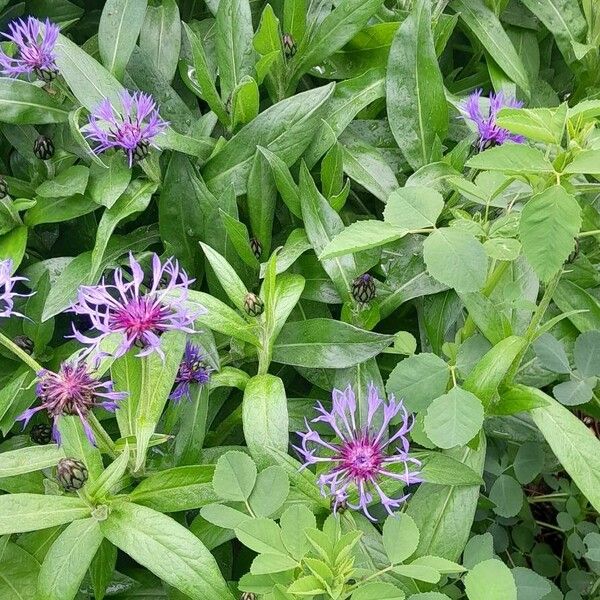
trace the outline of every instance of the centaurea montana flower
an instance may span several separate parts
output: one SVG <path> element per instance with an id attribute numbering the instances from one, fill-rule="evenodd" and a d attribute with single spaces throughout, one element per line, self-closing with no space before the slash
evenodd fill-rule
<path id="1" fill-rule="evenodd" d="M 33 415 L 39 411 L 46 410 L 53 420 L 52 437 L 56 442 L 60 444 L 60 435 L 58 424 L 60 417 L 66 415 L 75 415 L 79 417 L 90 443 L 95 444 L 95 437 L 88 421 L 88 416 L 93 407 L 101 407 L 113 413 L 118 407 L 117 402 L 125 398 L 127 393 L 113 391 L 113 385 L 112 381 L 101 382 L 91 373 L 89 367 L 78 357 L 72 361 L 66 361 L 62 363 L 57 373 L 44 369 L 37 373 L 38 381 L 36 387 L 36 393 L 41 402 L 40 406 L 28 409 L 21 414 L 17 420 L 22 421 L 25 428 Z"/>
<path id="2" fill-rule="evenodd" d="M 486 115 L 482 112 L 480 101 L 483 90 L 477 90 L 469 96 L 463 104 L 463 108 L 466 115 L 476 126 L 478 131 L 478 138 L 477 145 L 479 150 L 482 151 L 490 147 L 503 144 L 508 141 L 518 143 L 522 143 L 526 140 L 523 136 L 511 133 L 510 131 L 497 125 L 496 120 L 499 111 L 503 108 L 521 108 L 523 103 L 511 97 L 506 97 L 502 91 L 496 94 L 491 94 L 489 98 L 489 109 Z"/>
<path id="3" fill-rule="evenodd" d="M 26 281 L 27 279 L 23 277 L 16 277 L 11 276 L 13 264 L 11 259 L 0 260 L 0 318 L 7 318 L 13 316 L 24 316 L 14 310 L 14 297 L 26 297 L 30 294 L 20 294 L 13 291 L 14 285 L 19 281 Z"/>
<path id="4" fill-rule="evenodd" d="M 161 118 L 152 95 L 141 92 L 130 93 L 126 90 L 120 94 L 121 110 L 113 106 L 110 100 L 106 98 L 93 110 L 89 117 L 89 123 L 83 127 L 82 131 L 87 138 L 97 143 L 94 152 L 98 154 L 113 148 L 122 150 L 128 158 L 130 168 L 135 162 L 145 159 L 151 146 L 158 148 L 154 141 L 157 135 L 161 133 L 168 127 L 168 123 Z"/>
<path id="5" fill-rule="evenodd" d="M 210 379 L 211 368 L 203 362 L 203 357 L 200 348 L 187 341 L 183 358 L 179 367 L 178 373 L 175 380 L 175 386 L 169 398 L 177 403 L 183 398 L 191 399 L 190 392 L 190 388 L 191 384 L 205 385 Z"/>
<path id="6" fill-rule="evenodd" d="M 103 279 L 99 285 L 91 286 L 83 286 L 79 288 L 77 302 L 71 306 L 71 312 L 89 317 L 93 328 L 101 334 L 96 337 L 85 336 L 74 327 L 74 337 L 83 344 L 89 345 L 91 350 L 99 350 L 102 340 L 114 333 L 121 333 L 124 339 L 113 355 L 118 358 L 135 346 L 140 348 L 139 356 L 145 356 L 156 351 L 164 360 L 164 354 L 160 347 L 160 336 L 164 331 L 175 330 L 191 333 L 196 333 L 191 326 L 198 315 L 205 313 L 204 308 L 194 313 L 186 305 L 188 288 L 193 282 L 179 266 L 178 261 L 171 258 L 162 263 L 155 253 L 152 258 L 152 269 L 151 282 L 148 288 L 143 288 L 144 272 L 139 264 L 130 253 L 129 260 L 131 276 L 128 281 L 123 269 L 117 268 L 114 273 L 114 284 L 109 284 Z M 169 294 L 178 292 L 177 298 Z"/>
<path id="7" fill-rule="evenodd" d="M 409 456 L 409 441 L 407 436 L 414 422 L 400 401 L 396 402 L 392 395 L 387 403 L 380 399 L 377 388 L 372 384 L 368 388 L 368 413 L 365 425 L 357 424 L 357 405 L 354 393 L 350 385 L 343 391 L 334 389 L 332 393 L 332 411 L 327 411 L 320 402 L 316 407 L 319 416 L 312 420 L 313 423 L 322 422 L 330 426 L 335 435 L 334 441 L 325 441 L 306 421 L 307 433 L 300 433 L 301 445 L 295 448 L 305 461 L 304 467 L 321 463 L 330 465 L 329 470 L 319 476 L 318 483 L 324 496 L 331 495 L 335 512 L 344 503 L 354 510 L 362 510 L 369 519 L 375 520 L 369 512 L 368 507 L 376 497 L 390 515 L 406 501 L 408 494 L 396 499 L 388 497 L 381 487 L 382 480 L 389 478 L 407 485 L 421 482 L 418 471 L 408 468 L 412 465 L 419 469 L 421 462 Z M 389 424 L 400 413 L 402 422 L 395 434 L 388 437 Z M 351 504 L 348 500 L 353 493 L 358 495 L 358 504 Z M 374 426 L 375 417 L 379 418 L 382 411 L 382 421 L 379 427 Z M 402 469 L 395 469 L 394 465 L 400 465 Z M 388 453 L 389 448 L 393 448 L 393 454 Z"/>
<path id="8" fill-rule="evenodd" d="M 59 27 L 47 19 L 43 22 L 31 16 L 26 19 L 20 19 L 13 21 L 9 24 L 9 32 L 2 35 L 16 45 L 16 56 L 9 56 L 0 48 L 0 67 L 5 75 L 16 77 L 22 74 L 29 74 L 34 73 L 39 79 L 48 82 L 55 78 L 58 71 L 55 62 L 54 48 L 59 34 Z"/>

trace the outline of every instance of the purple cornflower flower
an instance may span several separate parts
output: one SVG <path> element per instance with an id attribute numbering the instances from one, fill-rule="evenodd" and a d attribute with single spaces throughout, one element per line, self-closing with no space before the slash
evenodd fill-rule
<path id="1" fill-rule="evenodd" d="M 153 141 L 155 137 L 166 129 L 168 125 L 160 116 L 154 100 L 151 95 L 140 92 L 136 92 L 132 94 L 128 91 L 123 91 L 120 96 L 122 112 L 115 108 L 108 98 L 104 99 L 89 116 L 89 123 L 81 129 L 87 138 L 98 143 L 94 151 L 98 154 L 112 148 L 123 150 L 128 157 L 130 167 L 137 161 L 143 160 L 148 154 L 150 146 L 158 148 Z"/>
<path id="2" fill-rule="evenodd" d="M 53 420 L 52 437 L 56 442 L 60 444 L 60 435 L 58 427 L 58 419 L 64 415 L 75 415 L 80 418 L 89 441 L 95 445 L 95 438 L 88 421 L 87 416 L 93 407 L 101 407 L 112 412 L 118 408 L 117 402 L 128 395 L 124 392 L 114 392 L 112 381 L 100 382 L 90 372 L 88 366 L 78 358 L 72 362 L 65 361 L 61 364 L 58 374 L 44 369 L 37 373 L 38 381 L 35 392 L 41 401 L 40 406 L 26 410 L 18 417 L 17 421 L 24 421 L 24 428 L 36 412 L 46 410 Z"/>
<path id="3" fill-rule="evenodd" d="M 30 15 L 26 20 L 20 19 L 13 21 L 9 24 L 9 33 L 3 33 L 5 37 L 16 45 L 16 53 L 14 57 L 9 56 L 0 48 L 0 66 L 4 74 L 12 77 L 16 77 L 22 74 L 34 73 L 39 79 L 48 82 L 55 78 L 58 71 L 55 62 L 54 49 L 59 33 L 59 27 L 47 19 L 43 23 Z"/>
<path id="4" fill-rule="evenodd" d="M 177 375 L 175 381 L 176 386 L 170 396 L 170 399 L 177 403 L 183 398 L 191 399 L 190 392 L 190 385 L 194 383 L 201 385 L 208 383 L 212 369 L 203 362 L 203 356 L 200 349 L 191 343 L 187 342 L 183 358 Z"/>
<path id="5" fill-rule="evenodd" d="M 163 265 L 155 253 L 152 259 L 152 283 L 144 292 L 142 288 L 144 273 L 139 264 L 130 253 L 129 260 L 131 272 L 131 281 L 126 281 L 124 272 L 120 267 L 114 271 L 114 284 L 106 284 L 104 279 L 97 286 L 83 286 L 79 288 L 77 302 L 71 306 L 71 311 L 80 315 L 85 315 L 91 319 L 93 327 L 100 332 L 100 336 L 93 338 L 85 336 L 73 327 L 74 336 L 77 340 L 98 350 L 103 339 L 114 333 L 121 333 L 124 339 L 115 352 L 114 357 L 120 357 L 135 345 L 142 348 L 138 356 L 144 356 L 156 351 L 164 360 L 164 354 L 160 347 L 160 334 L 166 331 L 173 330 L 196 333 L 190 326 L 196 317 L 205 311 L 193 313 L 186 306 L 188 287 L 193 282 L 179 266 L 176 259 L 168 259 Z M 179 291 L 179 298 L 167 297 L 169 293 Z"/>
<path id="6" fill-rule="evenodd" d="M 496 94 L 489 95 L 489 110 L 486 115 L 481 111 L 480 102 L 482 91 L 480 88 L 470 95 L 463 104 L 463 108 L 468 118 L 476 124 L 478 132 L 478 149 L 482 151 L 490 147 L 510 141 L 517 143 L 523 143 L 526 139 L 520 135 L 513 134 L 507 129 L 500 127 L 496 124 L 496 118 L 499 111 L 503 108 L 521 108 L 523 103 L 511 97 L 506 97 L 502 91 Z"/>
<path id="7" fill-rule="evenodd" d="M 7 318 L 13 316 L 24 316 L 13 310 L 15 297 L 26 297 L 30 294 L 20 294 L 13 291 L 14 284 L 19 281 L 26 281 L 27 279 L 23 277 L 15 277 L 11 276 L 12 268 L 13 264 L 11 259 L 0 260 L 0 318 Z"/>
<path id="8" fill-rule="evenodd" d="M 332 393 L 333 405 L 330 413 L 319 402 L 316 407 L 320 415 L 311 421 L 328 423 L 335 434 L 337 440 L 327 443 L 306 421 L 307 433 L 299 433 L 302 447 L 294 447 L 305 461 L 304 467 L 319 463 L 330 463 L 330 469 L 319 476 L 318 483 L 324 496 L 328 493 L 333 497 L 334 511 L 350 497 L 350 490 L 358 492 L 358 505 L 347 504 L 351 509 L 362 510 L 369 519 L 375 520 L 368 511 L 368 506 L 376 496 L 390 515 L 407 499 L 408 495 L 395 499 L 388 497 L 381 488 L 381 480 L 385 478 L 395 479 L 407 485 L 420 482 L 419 473 L 408 469 L 412 463 L 419 467 L 421 462 L 408 456 L 409 444 L 407 436 L 414 422 L 401 401 L 396 402 L 392 395 L 387 403 L 380 399 L 377 388 L 372 383 L 368 389 L 368 412 L 366 425 L 362 426 L 356 422 L 357 403 L 352 389 L 349 385 L 345 391 L 334 389 Z M 391 437 L 387 437 L 390 423 L 398 414 L 402 414 L 402 425 Z M 383 422 L 378 429 L 373 424 L 374 416 L 383 408 Z M 403 468 L 403 473 L 392 472 L 389 467 L 400 464 Z M 394 454 L 388 454 L 386 449 L 395 444 Z M 325 449 L 325 456 L 317 456 L 319 449 Z"/>

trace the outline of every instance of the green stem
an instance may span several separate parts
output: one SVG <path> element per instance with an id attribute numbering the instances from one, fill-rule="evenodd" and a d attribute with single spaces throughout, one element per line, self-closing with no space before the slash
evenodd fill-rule
<path id="1" fill-rule="evenodd" d="M 532 317 L 531 321 L 524 335 L 526 342 L 525 346 L 515 359 L 509 370 L 505 379 L 506 384 L 511 384 L 519 369 L 521 362 L 527 351 L 530 345 L 536 337 L 537 330 L 549 306 L 555 291 L 562 275 L 562 269 L 555 276 L 547 285 L 542 298 Z"/>
<path id="2" fill-rule="evenodd" d="M 96 441 L 98 445 L 98 449 L 103 453 L 108 455 L 112 458 L 116 458 L 117 456 L 115 449 L 114 443 L 95 415 L 90 411 L 88 414 L 87 418 L 91 428 L 96 438 Z"/>
<path id="3" fill-rule="evenodd" d="M 590 230 L 592 231 L 587 231 L 579 233 L 577 237 L 579 238 L 583 238 L 591 236 L 600 235 L 600 230 Z"/>
<path id="4" fill-rule="evenodd" d="M 34 358 L 33 358 L 25 352 L 4 334 L 0 333 L 0 344 L 2 345 L 19 358 L 36 373 L 44 369 Z"/>

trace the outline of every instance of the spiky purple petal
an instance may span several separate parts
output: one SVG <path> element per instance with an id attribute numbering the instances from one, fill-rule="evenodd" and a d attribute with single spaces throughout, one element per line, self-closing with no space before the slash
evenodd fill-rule
<path id="1" fill-rule="evenodd" d="M 13 316 L 24 316 L 14 310 L 14 299 L 17 297 L 26 297 L 30 294 L 21 294 L 14 291 L 13 288 L 18 281 L 27 281 L 27 278 L 12 276 L 13 263 L 11 259 L 0 260 L 0 318 L 7 318 Z"/>
<path id="2" fill-rule="evenodd" d="M 205 385 L 210 379 L 211 368 L 203 362 L 203 358 L 200 348 L 188 342 L 185 349 L 184 355 L 175 380 L 175 386 L 169 398 L 177 403 L 184 398 L 191 399 L 190 388 L 191 384 Z"/>
<path id="3" fill-rule="evenodd" d="M 92 327 L 100 334 L 95 337 L 86 336 L 74 328 L 74 338 L 98 351 L 103 339 L 116 332 L 122 335 L 122 342 L 113 355 L 119 357 L 135 346 L 141 348 L 137 356 L 145 356 L 155 351 L 164 358 L 160 345 L 160 335 L 166 331 L 175 330 L 190 333 L 196 333 L 192 326 L 196 317 L 206 311 L 192 312 L 186 305 L 188 289 L 192 282 L 175 259 L 169 259 L 163 264 L 155 253 L 152 259 L 152 275 L 149 287 L 143 286 L 144 274 L 142 268 L 130 253 L 129 260 L 131 276 L 127 277 L 123 269 L 119 268 L 114 271 L 114 283 L 110 284 L 103 279 L 99 285 L 91 286 L 83 286 L 79 288 L 77 302 L 69 309 L 75 314 L 88 316 L 92 323 Z M 179 292 L 178 298 L 168 295 L 172 292 Z"/>
<path id="4" fill-rule="evenodd" d="M 504 128 L 497 126 L 496 119 L 499 111 L 503 108 L 521 108 L 523 103 L 511 97 L 506 97 L 502 91 L 496 94 L 489 95 L 489 109 L 482 112 L 481 103 L 482 90 L 480 89 L 469 95 L 463 105 L 463 109 L 466 117 L 472 121 L 477 128 L 478 134 L 478 139 L 477 144 L 480 151 L 492 146 L 500 145 L 508 141 L 518 143 L 522 143 L 526 140 L 523 136 L 514 134 Z"/>
<path id="5" fill-rule="evenodd" d="M 88 421 L 88 416 L 93 407 L 102 407 L 113 411 L 118 408 L 118 401 L 123 400 L 128 394 L 124 392 L 114 392 L 112 381 L 99 381 L 91 372 L 88 366 L 78 358 L 73 361 L 66 361 L 62 363 L 57 373 L 44 369 L 37 373 L 36 394 L 41 401 L 39 406 L 25 410 L 17 419 L 25 428 L 30 420 L 37 411 L 46 410 L 53 421 L 53 439 L 60 444 L 60 436 L 58 426 L 58 421 L 62 415 L 77 415 L 81 421 L 90 443 L 95 444 L 95 438 Z"/>
<path id="6" fill-rule="evenodd" d="M 8 25 L 9 32 L 2 35 L 16 45 L 16 52 L 14 56 L 9 56 L 0 47 L 0 67 L 5 75 L 16 77 L 22 74 L 28 74 L 41 71 L 55 72 L 57 68 L 55 62 L 54 48 L 59 34 L 59 27 L 47 19 L 43 23 L 30 15 L 27 19 L 17 19 Z"/>
<path id="7" fill-rule="evenodd" d="M 136 152 L 148 145 L 158 148 L 154 139 L 168 127 L 168 123 L 160 117 L 156 104 L 151 95 L 141 92 L 130 93 L 127 89 L 120 94 L 121 107 L 115 107 L 107 97 L 90 114 L 88 124 L 82 128 L 84 135 L 90 140 L 97 143 L 93 151 L 98 154 L 113 148 L 122 150 L 128 158 L 129 166 L 133 165 Z"/>
<path id="8" fill-rule="evenodd" d="M 327 411 L 320 402 L 315 408 L 319 414 L 312 422 L 322 422 L 330 426 L 335 436 L 332 441 L 326 441 L 306 422 L 307 432 L 298 432 L 302 442 L 296 449 L 305 462 L 304 467 L 319 463 L 330 464 L 330 469 L 319 476 L 318 481 L 322 495 L 331 495 L 335 511 L 345 502 L 351 508 L 363 511 L 368 518 L 374 520 L 367 507 L 377 498 L 389 514 L 401 506 L 408 496 L 394 499 L 387 496 L 381 487 L 381 481 L 389 477 L 406 485 L 421 482 L 418 471 L 411 470 L 411 466 L 420 467 L 420 462 L 408 455 L 409 447 L 408 435 L 414 421 L 400 401 L 396 401 L 392 396 L 387 404 L 380 398 L 376 387 L 372 383 L 368 389 L 366 421 L 364 425 L 357 422 L 357 404 L 351 385 L 343 391 L 335 389 L 332 393 L 332 411 Z M 391 420 L 401 415 L 401 426 L 388 438 Z M 353 504 L 346 501 L 354 493 L 358 494 L 358 504 Z M 389 470 L 390 465 L 402 465 L 402 473 Z M 380 425 L 375 427 L 376 418 Z"/>

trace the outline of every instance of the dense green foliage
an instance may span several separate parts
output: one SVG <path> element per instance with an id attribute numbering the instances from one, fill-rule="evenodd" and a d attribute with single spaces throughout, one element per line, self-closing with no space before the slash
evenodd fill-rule
<path id="1" fill-rule="evenodd" d="M 0 51 L 0 389 L 0 600 L 234 600 L 579 600 L 600 598 L 600 6 L 592 0 L 0 0 L 0 29 L 30 15 L 44 21 L 32 44 L 48 43 L 48 55 L 28 56 L 21 39 L 3 39 Z M 352 400 L 354 424 L 327 416 Z M 328 450 L 314 455 L 303 445 L 322 442 Z M 373 464 L 376 474 L 362 487 L 356 483 Z M 326 479 L 341 464 L 339 479 Z"/>

